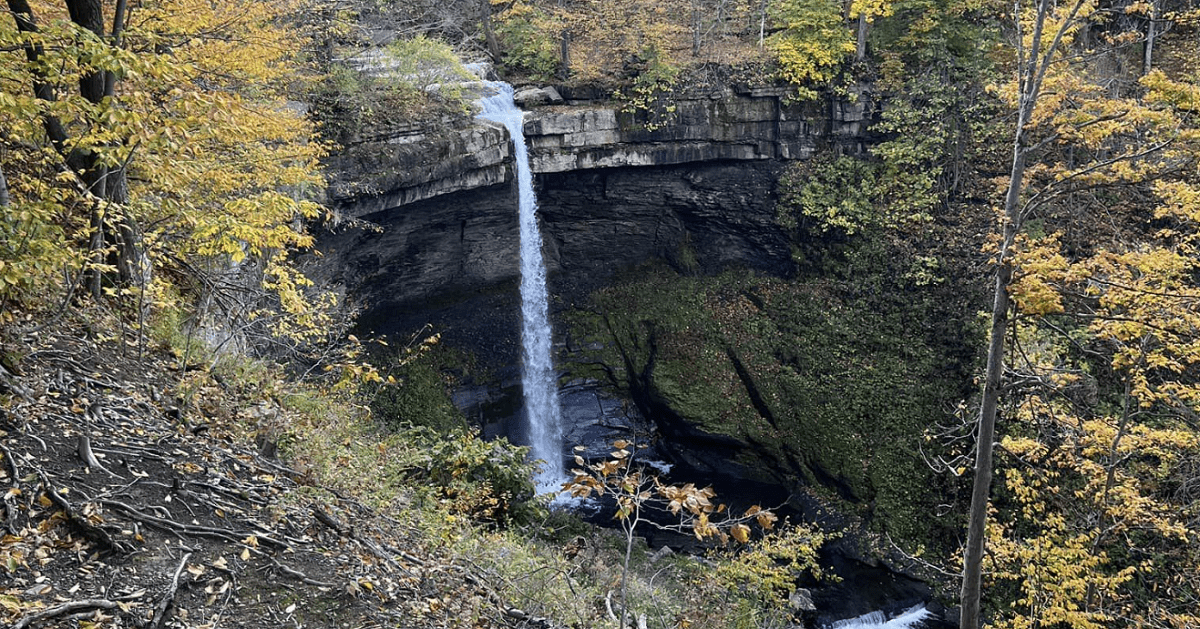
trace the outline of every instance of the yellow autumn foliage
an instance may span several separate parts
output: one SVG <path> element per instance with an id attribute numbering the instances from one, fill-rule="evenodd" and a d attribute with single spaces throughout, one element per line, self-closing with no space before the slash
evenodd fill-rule
<path id="1" fill-rule="evenodd" d="M 0 18 L 0 137 L 0 162 L 12 193 L 12 205 L 2 210 L 18 220 L 5 222 L 6 244 L 0 251 L 5 267 L 21 270 L 16 283 L 0 272 L 0 292 L 32 301 L 68 288 L 55 285 L 79 272 L 90 229 L 86 212 L 92 207 L 64 163 L 67 152 L 90 151 L 108 169 L 123 168 L 129 181 L 128 200 L 103 206 L 98 214 L 110 222 L 137 225 L 144 255 L 155 270 L 152 282 L 167 282 L 180 274 L 211 273 L 255 259 L 265 287 L 277 292 L 286 312 L 309 312 L 310 320 L 291 319 L 292 331 L 318 324 L 304 294 L 304 283 L 282 256 L 286 251 L 312 245 L 299 220 L 315 218 L 322 210 L 315 200 L 324 185 L 317 162 L 324 152 L 302 107 L 287 97 L 308 75 L 301 62 L 304 41 L 288 21 L 309 9 L 301 2 L 242 0 L 214 3 L 192 0 L 169 0 L 131 5 L 119 38 L 98 36 L 71 23 L 63 2 L 36 0 L 30 3 L 38 32 L 19 32 L 11 13 Z M 98 71 L 113 75 L 112 96 L 94 103 L 78 94 L 79 78 Z M 69 138 L 65 147 L 52 147 L 44 128 L 49 117 L 63 122 Z M 50 84 L 54 99 L 35 96 L 34 85 Z M 42 51 L 36 64 L 27 59 L 27 47 Z"/>
<path id="2" fill-rule="evenodd" d="M 771 18 L 780 30 L 769 37 L 768 42 L 776 56 L 781 77 L 798 88 L 801 98 L 812 98 L 815 94 L 814 87 L 819 87 L 833 80 L 856 49 L 855 37 L 845 24 L 841 2 L 830 0 L 787 0 L 771 4 Z M 862 11 L 868 10 L 868 3 L 860 3 Z"/>

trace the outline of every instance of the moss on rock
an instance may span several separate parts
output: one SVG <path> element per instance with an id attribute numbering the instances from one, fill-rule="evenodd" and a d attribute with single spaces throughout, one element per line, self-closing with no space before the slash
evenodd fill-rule
<path id="1" fill-rule="evenodd" d="M 921 321 L 936 314 L 928 296 L 914 295 L 903 308 L 881 307 L 877 300 L 857 294 L 842 281 L 769 279 L 747 272 L 729 272 L 712 278 L 680 277 L 666 268 L 654 267 L 593 294 L 590 311 L 575 313 L 574 331 L 589 340 L 597 355 L 586 357 L 609 367 L 609 379 L 642 406 L 656 422 L 682 421 L 695 431 L 729 437 L 747 445 L 740 464 L 786 473 L 835 490 L 844 498 L 859 504 L 875 528 L 901 539 L 924 541 L 932 535 L 928 519 L 941 495 L 939 481 L 926 467 L 917 449 L 924 430 L 943 416 L 947 407 L 965 394 L 966 377 L 941 356 L 939 343 L 931 342 Z"/>

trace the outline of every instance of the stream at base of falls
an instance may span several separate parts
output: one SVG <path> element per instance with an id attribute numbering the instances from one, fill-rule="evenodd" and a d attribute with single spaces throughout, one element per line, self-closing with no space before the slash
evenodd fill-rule
<path id="1" fill-rule="evenodd" d="M 880 611 L 876 611 L 854 618 L 836 621 L 828 625 L 828 629 L 916 629 L 924 626 L 924 622 L 931 619 L 933 615 L 925 606 L 915 606 L 895 615 L 890 617 Z"/>

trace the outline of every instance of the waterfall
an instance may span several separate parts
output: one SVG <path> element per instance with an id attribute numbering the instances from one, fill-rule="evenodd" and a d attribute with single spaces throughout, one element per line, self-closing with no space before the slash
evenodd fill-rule
<path id="1" fill-rule="evenodd" d="M 876 611 L 856 618 L 837 621 L 831 624 L 828 629 L 910 629 L 921 626 L 922 622 L 934 615 L 923 606 L 917 605 L 890 619 L 883 612 Z"/>
<path id="2" fill-rule="evenodd" d="M 566 479 L 562 463 L 563 453 L 560 404 L 558 399 L 557 380 L 552 359 L 552 336 L 549 322 L 545 267 L 542 254 L 542 242 L 536 214 L 536 200 L 523 132 L 523 112 L 514 104 L 512 87 L 505 83 L 487 82 L 489 92 L 480 101 L 483 110 L 479 117 L 503 124 L 512 138 L 519 197 L 519 217 L 521 256 L 520 263 L 521 276 L 520 287 L 522 318 L 521 334 L 523 353 L 522 376 L 525 414 L 528 424 L 532 457 L 546 462 L 536 481 L 539 492 L 557 493 Z"/>

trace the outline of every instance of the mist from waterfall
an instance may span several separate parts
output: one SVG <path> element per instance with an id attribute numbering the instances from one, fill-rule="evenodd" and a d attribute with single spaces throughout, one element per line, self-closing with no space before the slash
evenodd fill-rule
<path id="1" fill-rule="evenodd" d="M 548 298 L 545 267 L 542 254 L 542 242 L 536 214 L 537 207 L 523 131 L 523 113 L 514 103 L 512 86 L 501 82 L 487 82 L 488 92 L 480 101 L 483 110 L 479 117 L 505 125 L 512 139 L 519 197 L 520 257 L 521 282 L 520 289 L 522 316 L 521 338 L 523 351 L 522 376 L 525 414 L 528 424 L 532 457 L 545 461 L 542 471 L 535 480 L 540 493 L 549 492 L 558 493 L 564 480 L 561 411 L 558 395 L 557 379 L 552 360 L 552 335 L 548 313 Z"/>

